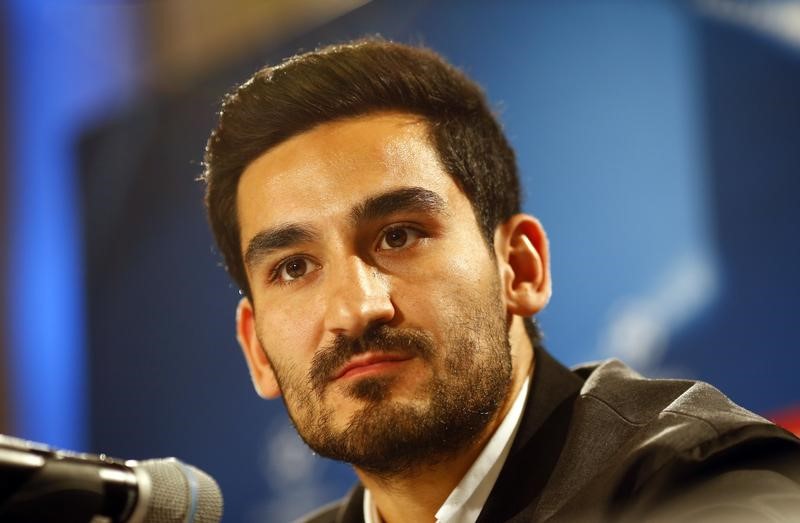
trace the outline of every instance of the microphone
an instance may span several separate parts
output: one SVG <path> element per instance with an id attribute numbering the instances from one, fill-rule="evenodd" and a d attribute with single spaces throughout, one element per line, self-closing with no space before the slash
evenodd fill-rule
<path id="1" fill-rule="evenodd" d="M 120 461 L 104 455 L 95 455 L 52 449 L 44 445 L 0 434 L 0 521 L 22 523 L 219 523 L 222 513 L 222 495 L 214 479 L 199 469 L 173 458 L 141 461 Z"/>

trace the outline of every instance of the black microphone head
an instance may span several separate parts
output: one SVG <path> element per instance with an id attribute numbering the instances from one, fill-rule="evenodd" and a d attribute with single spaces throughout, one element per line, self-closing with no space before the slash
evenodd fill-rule
<path id="1" fill-rule="evenodd" d="M 185 464 L 174 458 L 168 458 L 126 463 L 133 467 L 139 480 L 140 499 L 130 521 L 140 521 L 144 523 L 176 523 L 180 522 L 217 523 L 221 520 L 223 505 L 222 494 L 215 480 L 202 471 L 190 465 Z"/>

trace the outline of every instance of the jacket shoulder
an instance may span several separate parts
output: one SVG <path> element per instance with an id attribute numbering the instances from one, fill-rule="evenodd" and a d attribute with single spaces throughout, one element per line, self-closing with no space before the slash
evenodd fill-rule
<path id="1" fill-rule="evenodd" d="M 698 438 L 718 436 L 741 427 L 755 424 L 773 428 L 771 422 L 737 405 L 715 387 L 700 381 L 673 379 L 650 379 L 642 376 L 618 360 L 609 360 L 598 364 L 577 368 L 575 372 L 585 377 L 585 382 L 580 392 L 580 399 L 598 408 L 610 410 L 624 422 L 630 425 L 643 427 L 654 424 L 659 425 L 660 420 L 692 427 L 696 431 Z"/>
<path id="2" fill-rule="evenodd" d="M 791 496 L 796 496 L 800 458 L 800 440 L 763 418 L 735 404 L 721 392 L 707 383 L 689 380 L 645 378 L 616 359 L 573 369 L 585 381 L 575 401 L 569 434 L 550 483 L 553 487 L 538 508 L 544 515 L 579 513 L 589 507 L 604 514 L 622 507 L 640 509 L 660 504 L 666 499 L 699 486 L 701 482 L 741 476 L 743 471 L 757 470 L 770 477 L 778 477 L 792 487 Z M 756 484 L 752 479 L 752 473 L 746 481 Z"/>

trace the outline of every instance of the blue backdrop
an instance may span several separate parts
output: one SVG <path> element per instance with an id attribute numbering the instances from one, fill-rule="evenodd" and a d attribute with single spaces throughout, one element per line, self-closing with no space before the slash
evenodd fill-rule
<path id="1" fill-rule="evenodd" d="M 484 85 L 516 149 L 526 192 L 524 209 L 540 218 L 550 235 L 553 258 L 554 298 L 540 319 L 550 351 L 567 364 L 619 355 L 651 375 L 682 375 L 710 380 L 743 405 L 766 414 L 800 403 L 791 333 L 792 306 L 798 295 L 797 207 L 800 67 L 798 50 L 762 29 L 684 3 L 631 1 L 415 2 L 374 1 L 280 48 L 256 49 L 193 87 L 165 94 L 137 87 L 130 71 L 137 37 L 129 20 L 109 12 L 93 22 L 46 2 L 13 2 L 15 123 L 19 130 L 12 181 L 14 211 L 8 303 L 11 316 L 17 435 L 65 446 L 132 458 L 176 455 L 208 471 L 219 480 L 226 498 L 226 521 L 285 521 L 346 491 L 354 477 L 347 467 L 314 457 L 296 437 L 279 403 L 256 398 L 234 339 L 233 312 L 238 296 L 219 265 L 203 216 L 198 176 L 204 143 L 222 93 L 265 63 L 272 63 L 300 49 L 372 33 L 433 47 Z M 88 59 L 83 46 L 99 37 L 109 45 L 93 46 Z"/>

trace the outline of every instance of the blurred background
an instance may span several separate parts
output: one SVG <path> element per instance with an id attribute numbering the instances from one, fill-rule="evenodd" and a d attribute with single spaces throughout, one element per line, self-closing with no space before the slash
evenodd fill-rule
<path id="1" fill-rule="evenodd" d="M 742 405 L 800 433 L 800 389 L 795 336 L 800 285 L 800 2 L 743 0 L 653 1 L 632 0 L 467 2 L 420 0 L 171 0 L 167 1 L 7 0 L 0 3 L 0 352 L 0 432 L 75 450 L 101 452 L 124 458 L 177 456 L 217 477 L 225 497 L 225 522 L 286 521 L 346 492 L 355 478 L 347 467 L 313 456 L 296 437 L 279 402 L 265 402 L 256 397 L 234 338 L 234 308 L 239 295 L 224 273 L 205 222 L 198 181 L 204 145 L 224 93 L 260 67 L 300 51 L 370 33 L 434 48 L 484 86 L 516 150 L 525 189 L 525 210 L 539 217 L 550 233 L 555 294 L 540 318 L 549 350 L 567 364 L 618 356 L 649 376 L 687 377 L 710 381 Z"/>

